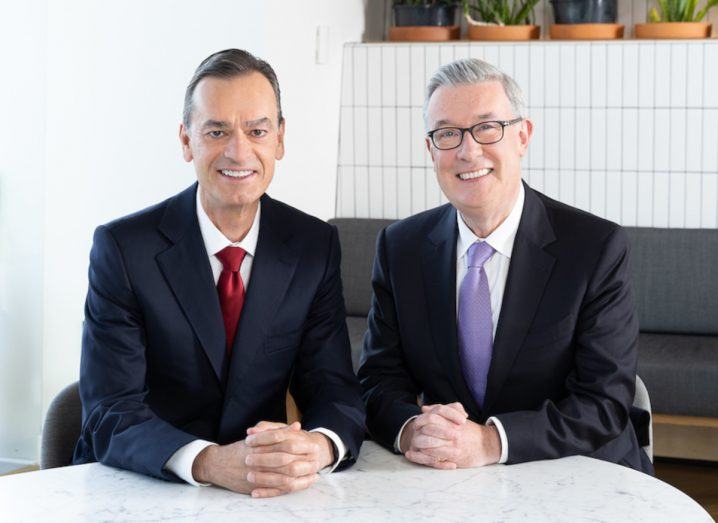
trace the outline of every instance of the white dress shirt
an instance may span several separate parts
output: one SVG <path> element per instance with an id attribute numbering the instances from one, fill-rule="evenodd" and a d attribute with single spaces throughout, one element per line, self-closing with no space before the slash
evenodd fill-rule
<path id="1" fill-rule="evenodd" d="M 458 315 L 459 292 L 461 284 L 467 272 L 467 252 L 472 243 L 483 241 L 489 244 L 495 251 L 483 265 L 489 285 L 492 316 L 492 340 L 495 336 L 499 317 L 515 238 L 522 214 L 525 195 L 523 184 L 520 184 L 519 193 L 510 213 L 504 221 L 486 238 L 477 237 L 465 223 L 459 211 L 457 211 L 458 233 L 456 248 L 456 306 Z M 495 425 L 499 433 L 501 444 L 501 454 L 499 463 L 505 463 L 508 458 L 508 442 L 505 431 L 501 423 L 497 418 L 492 416 L 487 421 L 487 425 Z M 406 424 L 415 417 L 411 417 L 401 428 L 395 441 L 395 449 L 400 452 L 400 438 Z"/>
<path id="2" fill-rule="evenodd" d="M 240 247 L 245 250 L 246 254 L 240 267 L 240 273 L 245 289 L 248 288 L 251 270 L 258 240 L 261 211 L 261 201 L 259 205 L 251 226 L 244 238 L 238 242 L 232 242 L 214 225 L 201 204 L 200 193 L 201 188 L 198 186 L 196 200 L 197 218 L 216 286 L 222 270 L 222 264 L 216 254 L 228 246 Z M 192 466 L 196 458 L 203 449 L 216 443 L 198 439 L 181 447 L 169 458 L 164 467 L 188 483 L 198 486 L 207 485 L 196 482 L 192 474 Z M 332 466 L 326 468 L 321 472 L 331 472 L 346 456 L 346 448 L 342 441 L 336 433 L 328 429 L 322 428 L 316 428 L 311 432 L 320 432 L 329 438 L 335 446 L 336 454 L 336 460 Z"/>

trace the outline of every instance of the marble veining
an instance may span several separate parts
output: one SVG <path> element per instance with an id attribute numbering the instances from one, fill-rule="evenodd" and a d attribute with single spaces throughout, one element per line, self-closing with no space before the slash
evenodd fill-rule
<path id="1" fill-rule="evenodd" d="M 0 478 L 0 522 L 25 521 L 209 521 L 214 522 L 289 521 L 434 521 L 451 522 L 484 521 L 558 522 L 595 521 L 652 521 L 709 522 L 713 520 L 696 502 L 668 484 L 627 468 L 586 457 L 577 457 L 507 466 L 499 465 L 476 469 L 440 471 L 414 465 L 371 442 L 365 442 L 358 463 L 350 470 L 323 476 L 310 490 L 275 498 L 258 500 L 213 487 L 199 488 L 183 484 L 174 484 L 97 464 L 61 468 Z"/>

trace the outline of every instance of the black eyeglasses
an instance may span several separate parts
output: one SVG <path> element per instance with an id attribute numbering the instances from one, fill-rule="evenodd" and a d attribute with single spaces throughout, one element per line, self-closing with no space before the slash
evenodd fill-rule
<path id="1" fill-rule="evenodd" d="M 448 127 L 439 128 L 428 132 L 427 135 L 431 140 L 434 146 L 440 150 L 448 150 L 456 148 L 460 146 L 463 140 L 465 132 L 468 132 L 476 142 L 482 145 L 488 145 L 501 141 L 504 135 L 505 127 L 515 124 L 523 120 L 522 116 L 512 120 L 504 121 L 490 121 L 480 122 L 468 128 Z"/>

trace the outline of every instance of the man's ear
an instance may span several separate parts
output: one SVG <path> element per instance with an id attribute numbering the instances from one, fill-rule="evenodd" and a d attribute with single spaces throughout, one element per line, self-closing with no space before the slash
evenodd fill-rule
<path id="1" fill-rule="evenodd" d="M 520 124 L 519 136 L 520 144 L 520 156 L 524 156 L 527 151 L 532 136 L 533 126 L 532 121 L 528 119 L 524 119 Z"/>
<path id="2" fill-rule="evenodd" d="M 193 159 L 193 155 L 191 150 L 190 141 L 189 130 L 184 125 L 184 123 L 180 123 L 179 130 L 179 137 L 182 149 L 183 157 L 186 162 L 191 162 Z"/>
<path id="3" fill-rule="evenodd" d="M 283 118 L 279 124 L 277 136 L 278 136 L 278 142 L 275 157 L 276 160 L 281 160 L 285 153 L 284 141 L 285 125 L 286 120 Z"/>
<path id="4" fill-rule="evenodd" d="M 427 150 L 432 158 L 432 163 L 434 160 L 434 151 L 432 145 L 431 140 L 429 137 L 425 137 L 425 142 Z"/>

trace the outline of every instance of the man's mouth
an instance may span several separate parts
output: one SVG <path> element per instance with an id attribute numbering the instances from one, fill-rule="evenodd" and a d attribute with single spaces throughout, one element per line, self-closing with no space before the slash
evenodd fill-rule
<path id="1" fill-rule="evenodd" d="M 467 180 L 479 178 L 487 175 L 493 172 L 493 168 L 485 168 L 479 170 L 461 173 L 455 175 L 462 180 Z"/>
<path id="2" fill-rule="evenodd" d="M 241 179 L 246 178 L 256 173 L 254 170 L 234 170 L 224 169 L 220 171 L 222 175 L 236 179 Z"/>

